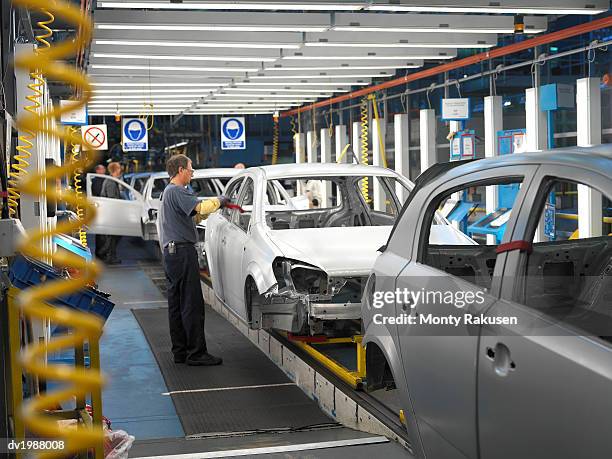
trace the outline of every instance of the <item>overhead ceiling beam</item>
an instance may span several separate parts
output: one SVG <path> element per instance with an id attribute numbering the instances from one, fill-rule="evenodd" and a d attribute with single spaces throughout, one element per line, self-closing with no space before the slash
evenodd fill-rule
<path id="1" fill-rule="evenodd" d="M 441 34 L 406 32 L 380 32 L 376 34 L 365 34 L 361 32 L 345 32 L 332 31 L 323 33 L 306 33 L 304 47 L 355 47 L 378 48 L 432 48 L 436 47 L 457 48 L 484 48 L 493 46 L 497 44 L 497 38 L 494 34 L 472 33 L 445 33 Z"/>
<path id="2" fill-rule="evenodd" d="M 337 13 L 335 17 L 335 24 L 332 30 L 347 32 L 411 32 L 434 33 L 514 33 L 514 18 L 510 16 L 495 16 L 467 15 L 423 14 L 413 14 L 409 13 L 397 14 L 353 13 Z M 547 19 L 543 17 L 524 17 L 525 33 L 537 33 L 545 31 L 547 27 Z"/>

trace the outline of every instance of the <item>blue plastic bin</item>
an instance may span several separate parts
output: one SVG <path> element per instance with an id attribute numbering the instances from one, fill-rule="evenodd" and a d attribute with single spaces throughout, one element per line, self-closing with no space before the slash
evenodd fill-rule
<path id="1" fill-rule="evenodd" d="M 14 286 L 20 289 L 24 289 L 39 284 L 48 280 L 58 279 L 63 277 L 60 271 L 46 264 L 28 257 L 23 256 L 19 256 L 14 260 L 9 273 L 9 277 Z M 52 303 L 61 306 L 68 306 L 86 312 L 96 313 L 106 321 L 110 315 L 114 307 L 114 303 L 108 300 L 109 295 L 91 287 L 87 287 L 79 291 L 66 296 L 55 299 Z"/>

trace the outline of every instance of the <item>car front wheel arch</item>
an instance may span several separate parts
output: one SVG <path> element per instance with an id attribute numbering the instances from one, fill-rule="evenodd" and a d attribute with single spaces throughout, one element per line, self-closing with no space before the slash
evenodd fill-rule
<path id="1" fill-rule="evenodd" d="M 384 353 L 376 343 L 372 342 L 367 344 L 366 351 L 366 360 L 367 378 L 366 391 L 372 391 L 385 388 L 388 389 L 396 388 L 395 380 L 389 362 L 388 362 Z"/>

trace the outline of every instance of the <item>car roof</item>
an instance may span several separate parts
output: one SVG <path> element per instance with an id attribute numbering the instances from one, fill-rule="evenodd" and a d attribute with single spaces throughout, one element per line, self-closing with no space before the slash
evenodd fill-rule
<path id="1" fill-rule="evenodd" d="M 390 169 L 370 165 L 354 164 L 322 163 L 295 163 L 291 164 L 284 164 L 263 166 L 246 169 L 246 171 L 255 169 L 263 172 L 267 179 L 279 179 L 291 177 L 324 176 L 346 175 L 351 176 L 365 176 L 372 175 L 394 177 L 400 176 L 396 172 Z"/>
<path id="2" fill-rule="evenodd" d="M 206 169 L 195 169 L 194 172 L 193 178 L 204 178 L 206 177 L 223 178 L 227 177 L 228 178 L 232 177 L 241 171 L 239 169 L 231 168 L 208 168 Z M 169 178 L 169 174 L 166 172 L 158 172 L 151 175 L 152 179 L 163 178 Z"/>
<path id="3" fill-rule="evenodd" d="M 447 181 L 470 173 L 507 166 L 547 165 L 566 166 L 602 173 L 612 177 L 612 145 L 602 145 L 594 147 L 574 147 L 529 153 L 517 153 L 472 161 L 468 161 L 454 168 L 441 169 L 439 174 L 426 180 L 423 184 L 436 181 Z"/>

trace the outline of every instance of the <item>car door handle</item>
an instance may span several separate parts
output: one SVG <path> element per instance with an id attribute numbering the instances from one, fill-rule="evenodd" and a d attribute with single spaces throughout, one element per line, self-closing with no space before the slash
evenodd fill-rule
<path id="1" fill-rule="evenodd" d="M 485 353 L 487 358 L 493 362 L 493 367 L 496 374 L 501 377 L 506 377 L 512 371 L 516 369 L 516 364 L 511 358 L 511 354 L 509 348 L 502 343 L 498 342 L 494 348 L 486 347 Z"/>

